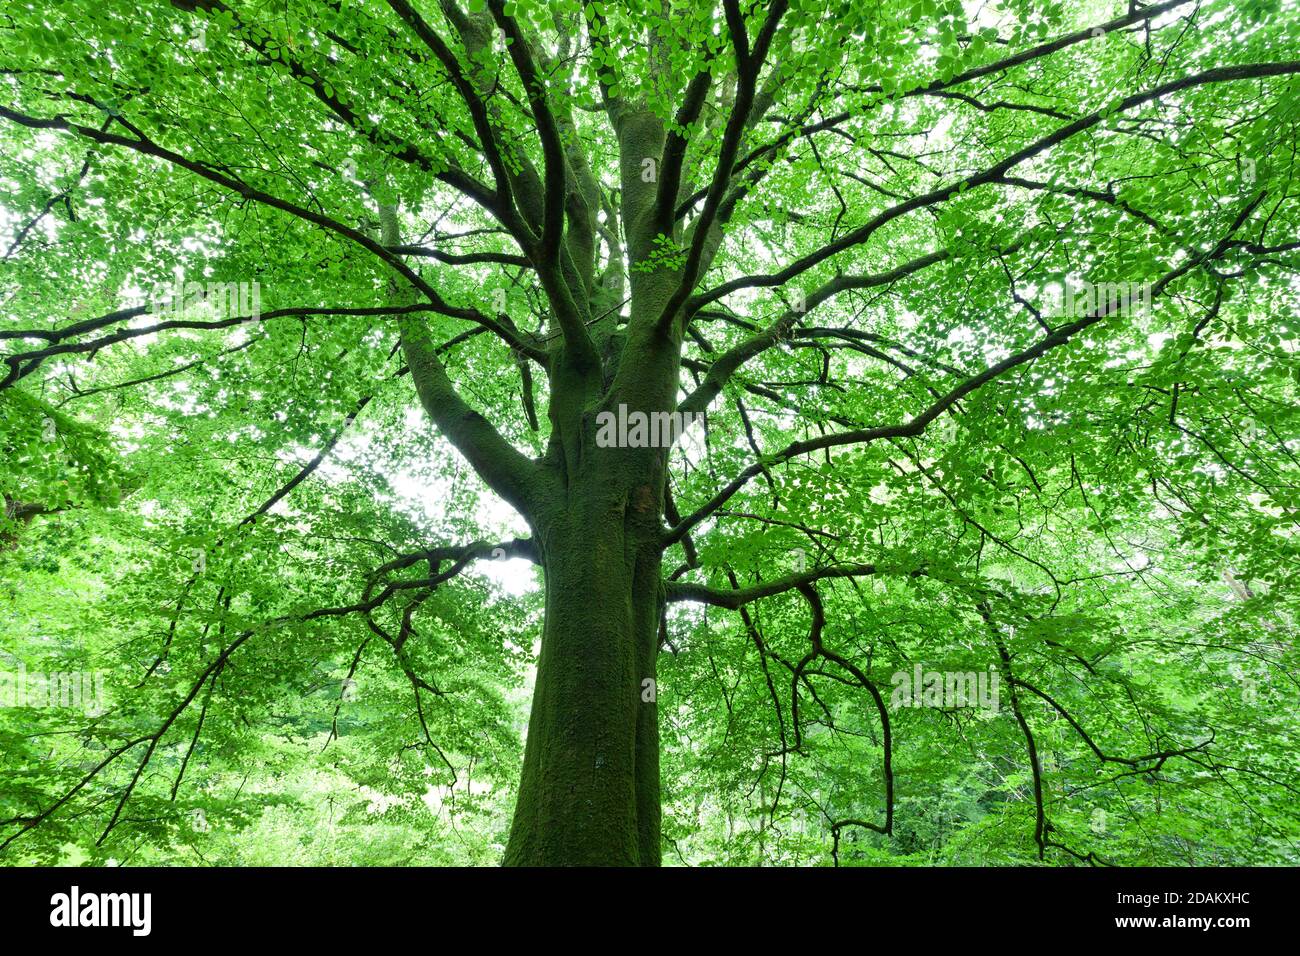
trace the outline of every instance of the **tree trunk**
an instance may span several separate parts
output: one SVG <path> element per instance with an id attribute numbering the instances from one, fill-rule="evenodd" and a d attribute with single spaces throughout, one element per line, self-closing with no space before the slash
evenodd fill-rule
<path id="1" fill-rule="evenodd" d="M 506 865 L 658 865 L 660 861 L 658 743 L 654 679 L 662 601 L 659 579 L 659 551 L 654 536 L 659 513 L 652 483 L 626 488 L 594 463 L 593 477 L 570 486 L 562 513 L 540 523 L 538 538 L 545 577 L 545 619 L 518 801 L 504 861 Z"/>
<path id="2" fill-rule="evenodd" d="M 661 856 L 656 664 L 664 599 L 661 575 L 663 506 L 668 449 L 664 447 L 600 447 L 595 421 L 622 405 L 639 412 L 670 411 L 677 406 L 679 334 L 658 332 L 644 317 L 659 315 L 678 280 L 675 274 L 659 272 L 632 280 L 632 326 L 640 330 L 621 346 L 613 383 L 606 385 L 599 369 L 580 369 L 571 380 L 553 368 L 552 443 L 548 458 L 560 479 L 553 500 L 537 504 L 529 516 L 545 577 L 545 618 L 518 800 L 504 860 L 505 865 L 579 865 L 658 866 Z"/>

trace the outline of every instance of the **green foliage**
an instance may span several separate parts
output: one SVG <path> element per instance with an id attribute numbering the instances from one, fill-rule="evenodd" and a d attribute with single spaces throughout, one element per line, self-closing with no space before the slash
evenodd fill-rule
<path id="1" fill-rule="evenodd" d="M 807 596 L 790 586 L 736 609 L 684 601 L 668 603 L 657 677 L 666 862 L 696 865 L 1296 865 L 1300 860 L 1297 514 L 1300 509 L 1300 297 L 1297 285 L 1300 18 L 1293 2 L 1208 0 L 1031 56 L 1036 45 L 1127 15 L 1129 4 L 1080 0 L 790 2 L 767 52 L 724 202 L 697 237 L 743 68 L 721 3 L 651 0 L 414 4 L 450 49 L 450 68 L 390 4 L 255 0 L 160 4 L 71 0 L 8 6 L 0 26 L 0 652 L 3 671 L 104 677 L 89 701 L 0 705 L 0 862 L 7 864 L 433 865 L 498 863 L 510 830 L 545 598 L 540 568 L 491 549 L 530 532 L 415 391 L 402 323 L 424 329 L 468 410 L 452 423 L 486 421 L 528 461 L 561 458 L 618 377 L 620 356 L 700 254 L 672 394 L 706 386 L 712 363 L 793 316 L 709 395 L 707 429 L 668 458 L 670 496 L 688 516 L 753 465 L 753 477 L 664 555 L 664 580 L 726 592 L 814 572 L 826 615 L 820 643 L 852 666 L 807 656 L 815 623 Z M 828 435 L 906 423 L 987 369 L 1038 346 L 1071 321 L 1048 309 L 1056 290 L 1083 282 L 1157 288 L 1152 305 L 1088 325 L 956 396 L 919 431 L 817 446 Z M 580 286 L 573 305 L 548 287 L 500 209 L 541 212 L 548 158 L 532 96 L 545 97 L 567 156 L 563 280 Z M 892 832 L 883 722 L 872 694 L 915 668 L 1000 676 L 999 708 L 889 706 Z M 258 287 L 260 315 L 231 314 L 210 298 L 189 316 L 160 313 L 156 291 L 181 277 L 205 285 Z M 672 224 L 651 223 L 657 185 L 640 177 L 669 132 L 687 139 Z M 596 385 L 565 376 L 563 307 L 596 343 Z M 530 88 L 493 13 L 516 25 L 541 69 Z M 1184 85 L 1130 106 L 1125 98 L 1219 68 L 1288 67 Z M 449 305 L 398 317 L 420 280 Z M 736 4 L 752 42 L 777 4 Z M 698 116 L 680 113 L 689 83 L 712 77 Z M 397 207 L 398 244 L 384 238 L 379 209 Z M 1037 151 L 1034 144 L 1096 114 L 1095 121 Z"/>

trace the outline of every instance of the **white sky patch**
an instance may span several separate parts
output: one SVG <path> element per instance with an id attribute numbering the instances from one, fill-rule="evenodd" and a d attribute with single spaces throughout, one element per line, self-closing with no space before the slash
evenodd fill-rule
<path id="1" fill-rule="evenodd" d="M 455 500 L 456 485 L 470 474 L 468 463 L 461 461 L 458 469 L 448 469 L 446 474 L 433 474 L 424 462 L 400 463 L 377 460 L 381 453 L 371 435 L 359 431 L 342 440 L 316 471 L 316 478 L 336 484 L 353 478 L 351 463 L 367 461 L 385 477 L 398 500 L 397 504 L 423 527 L 431 529 L 446 528 L 450 523 L 449 502 Z M 462 573 L 483 575 L 507 596 L 516 597 L 541 590 L 536 565 L 527 559 L 503 557 L 475 562 Z M 505 541 L 515 537 L 528 537 L 530 533 L 526 523 L 512 508 L 490 491 L 484 490 L 477 498 L 476 506 L 470 516 L 482 540 Z M 403 423 L 404 429 L 428 431 L 432 428 L 422 408 L 411 407 L 406 410 Z M 439 438 L 434 455 L 456 456 L 460 454 Z M 430 545 L 470 543 L 466 540 L 435 540 L 438 532 L 431 530 Z M 300 449 L 306 461 L 317 452 Z"/>

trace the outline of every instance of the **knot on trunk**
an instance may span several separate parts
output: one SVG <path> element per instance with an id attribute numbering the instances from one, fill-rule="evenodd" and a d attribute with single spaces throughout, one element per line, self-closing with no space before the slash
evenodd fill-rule
<path id="1" fill-rule="evenodd" d="M 642 515 L 654 512 L 656 505 L 656 497 L 651 486 L 647 483 L 636 487 L 633 491 L 631 499 L 631 506 L 634 511 Z"/>

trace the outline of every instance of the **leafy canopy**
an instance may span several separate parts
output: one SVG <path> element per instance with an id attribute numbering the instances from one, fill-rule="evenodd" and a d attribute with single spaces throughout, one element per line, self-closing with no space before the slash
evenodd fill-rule
<path id="1" fill-rule="evenodd" d="M 570 419 L 566 366 L 591 352 L 611 375 L 640 325 L 639 288 L 674 289 L 680 411 L 708 412 L 705 428 L 670 454 L 659 694 L 667 859 L 696 863 L 1297 863 L 1297 540 L 1300 17 L 1291 0 L 900 2 L 307 2 L 303 0 L 68 0 L 8 5 L 0 19 L 0 247 L 0 641 L 12 672 L 107 675 L 97 706 L 0 707 L 0 858 L 7 862 L 495 862 L 505 841 L 542 606 L 541 574 L 495 448 L 544 462 Z M 998 709 L 892 706 L 892 682 L 915 668 L 1000 677 Z M 432 357 L 413 372 L 402 340 Z M 440 374 L 441 398 L 413 386 Z"/>

